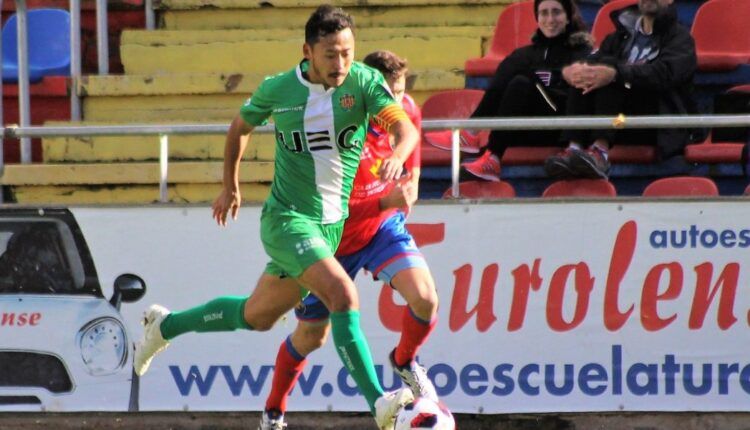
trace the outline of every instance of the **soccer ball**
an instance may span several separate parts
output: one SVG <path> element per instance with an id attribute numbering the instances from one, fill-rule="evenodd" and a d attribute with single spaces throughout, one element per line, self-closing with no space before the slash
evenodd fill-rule
<path id="1" fill-rule="evenodd" d="M 455 421 L 449 409 L 441 402 L 436 402 L 426 398 L 417 398 L 414 402 L 406 404 L 397 414 L 395 422 L 395 430 L 455 430 Z"/>

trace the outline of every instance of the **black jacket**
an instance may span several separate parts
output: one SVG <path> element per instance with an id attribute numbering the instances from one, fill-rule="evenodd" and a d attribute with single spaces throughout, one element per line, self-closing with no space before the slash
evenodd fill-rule
<path id="1" fill-rule="evenodd" d="M 498 65 L 495 74 L 480 103 L 472 117 L 491 117 L 496 116 L 497 106 L 510 81 L 517 75 L 525 75 L 534 81 L 538 80 L 536 72 L 541 71 L 548 71 L 551 75 L 546 90 L 556 100 L 564 100 L 570 87 L 562 78 L 561 71 L 563 67 L 586 57 L 591 51 L 591 38 L 587 33 L 567 31 L 554 38 L 546 38 L 538 28 L 531 40 L 531 44 L 516 49 Z"/>
<path id="2" fill-rule="evenodd" d="M 695 105 L 691 95 L 693 86 L 692 82 L 697 66 L 695 43 L 687 28 L 678 23 L 676 6 L 671 5 L 659 16 L 655 19 L 653 31 L 654 39 L 659 51 L 655 58 L 645 64 L 628 65 L 626 61 L 634 35 L 636 21 L 640 15 L 637 5 L 612 12 L 610 16 L 616 28 L 615 32 L 608 35 L 602 43 L 600 49 L 589 56 L 588 62 L 608 64 L 616 68 L 617 72 L 615 83 L 630 88 L 659 93 L 659 113 L 665 115 L 689 114 L 695 112 Z M 660 129 L 658 135 L 658 145 L 662 155 L 666 157 L 681 153 L 688 140 L 689 130 Z"/>

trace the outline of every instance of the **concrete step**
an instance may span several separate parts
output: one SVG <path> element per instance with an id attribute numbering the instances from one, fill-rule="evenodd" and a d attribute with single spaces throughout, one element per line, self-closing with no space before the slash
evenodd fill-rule
<path id="1" fill-rule="evenodd" d="M 86 121 L 115 123 L 168 122 L 228 123 L 237 113 L 240 107 L 264 77 L 258 74 L 236 74 L 211 73 L 207 74 L 141 75 L 110 76 L 102 77 L 92 76 L 84 78 L 79 91 L 86 96 L 83 101 L 83 114 Z M 408 91 L 421 105 L 433 92 L 463 87 L 464 78 L 462 72 L 439 69 L 415 69 L 411 74 L 407 82 Z"/>
<path id="2" fill-rule="evenodd" d="M 478 3 L 458 2 L 454 4 L 430 4 L 393 7 L 371 6 L 354 6 L 345 8 L 355 19 L 356 33 L 368 28 L 440 26 L 444 27 L 461 26 L 493 26 L 504 4 L 489 1 Z M 172 9 L 161 12 L 161 28 L 172 30 L 199 30 L 252 28 L 261 29 L 281 29 L 292 28 L 301 33 L 308 18 L 316 6 L 291 8 L 252 8 L 253 2 L 245 2 L 236 9 Z M 245 3 L 252 5 L 244 9 Z"/>
<path id="3" fill-rule="evenodd" d="M 252 2 L 245 0 L 159 0 L 155 3 L 154 8 L 165 10 L 240 9 L 259 9 L 263 10 L 271 8 L 287 9 L 292 8 L 315 8 L 321 4 L 318 0 L 279 0 L 259 2 Z M 517 0 L 417 0 L 368 0 L 364 2 L 360 0 L 340 0 L 336 2 L 336 6 L 348 9 L 355 6 L 384 7 L 403 7 L 428 5 L 497 4 L 508 4 Z"/>
<path id="4" fill-rule="evenodd" d="M 42 139 L 43 159 L 45 163 L 129 162 L 148 161 L 157 161 L 159 157 L 159 138 L 155 136 L 84 136 L 82 137 L 50 137 Z M 177 135 L 169 136 L 168 151 L 170 161 L 223 160 L 224 143 L 225 135 Z M 248 144 L 243 157 L 247 161 L 272 161 L 274 157 L 275 143 L 273 134 L 255 134 Z M 46 122 L 46 126 L 93 126 L 112 125 L 111 123 L 91 122 L 70 123 L 62 122 Z M 156 121 L 163 124 L 166 122 Z"/>
<path id="5" fill-rule="evenodd" d="M 157 201 L 159 196 L 159 163 L 148 163 L 45 164 L 7 165 L 0 182 L 4 186 L 8 187 L 15 202 L 21 203 L 85 204 L 148 203 Z M 212 201 L 219 194 L 222 178 L 223 162 L 169 162 L 168 177 L 168 196 L 170 202 L 181 203 L 203 203 Z M 261 202 L 267 197 L 273 173 L 273 162 L 242 162 L 240 178 L 243 200 L 251 202 Z"/>
<path id="6" fill-rule="evenodd" d="M 139 162 L 137 163 L 77 163 L 57 164 L 47 163 L 43 164 L 7 165 L 0 181 L 1 185 L 33 185 L 37 186 L 60 185 L 150 185 L 159 183 L 160 168 L 158 162 Z M 220 184 L 222 180 L 223 162 L 219 161 L 207 162 L 173 162 L 168 164 L 168 183 L 215 183 Z M 266 161 L 241 162 L 240 182 L 270 182 L 273 176 L 273 163 Z"/>
<path id="7" fill-rule="evenodd" d="M 98 75 L 84 76 L 79 82 L 79 93 L 87 97 L 114 96 L 153 96 L 176 95 L 228 94 L 237 93 L 246 96 L 252 93 L 267 75 L 255 73 L 236 73 L 219 72 L 215 73 L 188 73 L 132 75 Z M 407 90 L 413 97 L 415 93 L 428 93 L 440 90 L 463 88 L 464 76 L 460 71 L 439 69 L 420 69 L 410 68 L 407 80 Z"/>
<path id="8" fill-rule="evenodd" d="M 274 40 L 268 39 L 260 39 L 211 41 L 169 45 L 156 45 L 136 43 L 122 43 L 121 54 L 126 73 L 130 75 L 147 74 L 241 72 L 268 75 L 292 68 L 301 57 L 301 47 L 304 41 L 301 36 L 297 39 Z M 420 69 L 462 70 L 467 59 L 482 56 L 482 34 L 471 36 L 466 35 L 442 36 L 436 29 L 436 34 L 429 36 L 400 36 L 383 39 L 360 39 L 357 43 L 357 58 L 360 59 L 369 52 L 381 49 L 388 49 L 408 59 L 412 68 Z"/>
<path id="9" fill-rule="evenodd" d="M 86 97 L 83 101 L 83 116 L 87 121 L 119 123 L 124 124 L 145 122 L 150 123 L 158 122 L 209 123 L 228 123 L 238 112 L 240 107 L 247 98 L 246 94 L 210 94 L 202 95 L 130 96 L 116 96 Z"/>
<path id="10" fill-rule="evenodd" d="M 251 40 L 303 40 L 304 34 L 297 28 L 287 28 L 269 29 L 260 27 L 248 29 L 204 30 L 165 30 L 153 31 L 137 29 L 125 30 L 121 37 L 121 45 L 141 45 L 157 47 L 175 45 L 199 45 L 211 43 L 233 43 Z M 489 25 L 437 26 L 433 24 L 429 26 L 410 27 L 406 26 L 375 28 L 356 29 L 356 37 L 358 41 L 367 40 L 379 40 L 403 37 L 430 38 L 437 37 L 491 37 L 495 26 Z"/>
<path id="11" fill-rule="evenodd" d="M 141 204 L 157 203 L 159 199 L 159 188 L 155 185 L 143 185 L 121 186 L 99 185 L 61 186 L 29 186 L 19 185 L 8 187 L 12 201 L 20 204 L 39 205 L 57 204 L 62 205 L 100 205 Z M 168 203 L 195 203 L 210 204 L 219 194 L 221 190 L 221 184 L 173 184 L 168 186 Z M 253 203 L 262 203 L 270 193 L 270 184 L 260 183 L 240 184 L 242 198 L 244 202 Z"/>

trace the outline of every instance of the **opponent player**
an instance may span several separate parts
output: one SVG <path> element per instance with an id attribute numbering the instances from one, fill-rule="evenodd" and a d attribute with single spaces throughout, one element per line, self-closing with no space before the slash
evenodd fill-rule
<path id="1" fill-rule="evenodd" d="M 405 163 L 407 175 L 395 185 L 381 180 L 377 174 L 377 166 L 393 152 L 388 135 L 374 119 L 370 124 L 365 147 L 362 153 L 349 204 L 350 217 L 346 221 L 341 243 L 335 255 L 353 280 L 360 268 L 368 269 L 378 280 L 390 283 L 408 302 L 402 317 L 402 332 L 399 344 L 390 354 L 390 360 L 396 371 L 417 396 L 425 396 L 437 400 L 437 394 L 424 369 L 415 360 L 418 348 L 425 342 L 435 325 L 438 300 L 433 279 L 426 263 L 405 226 L 404 213 L 396 209 L 409 209 L 417 199 L 420 168 L 420 152 L 417 148 Z M 285 428 L 284 417 L 288 396 L 306 363 L 306 356 L 325 343 L 329 329 L 328 311 L 320 300 L 311 293 L 295 311 L 299 321 L 295 331 L 280 345 L 275 365 L 272 387 L 258 430 L 281 430 Z M 384 76 L 395 97 L 417 128 L 421 132 L 421 112 L 412 98 L 405 93 L 406 62 L 391 52 L 377 51 L 365 57 L 364 63 L 379 70 Z"/>
<path id="2" fill-rule="evenodd" d="M 154 355 L 164 349 L 174 337 L 189 332 L 231 331 L 236 329 L 267 330 L 284 314 L 293 308 L 308 291 L 314 292 L 331 312 L 330 318 L 336 351 L 367 401 L 380 429 L 392 429 L 395 414 L 402 405 L 412 400 L 414 394 L 407 388 L 385 394 L 378 382 L 367 342 L 360 328 L 358 295 L 353 282 L 332 254 L 339 243 L 348 209 L 349 196 L 365 137 L 369 117 L 375 117 L 394 137 L 396 146 L 392 155 L 383 161 L 378 170 L 383 181 L 393 181 L 401 175 L 403 163 L 418 143 L 418 134 L 402 108 L 393 98 L 379 72 L 353 60 L 354 52 L 353 19 L 341 9 L 325 4 L 312 13 L 305 27 L 304 60 L 293 70 L 266 79 L 242 108 L 230 126 L 225 147 L 223 190 L 213 204 L 213 217 L 219 225 L 225 226 L 229 215 L 236 219 L 241 201 L 239 186 L 239 163 L 247 142 L 240 139 L 273 115 L 276 132 L 275 168 L 271 194 L 265 203 L 261 217 L 261 239 L 270 260 L 250 297 L 223 296 L 197 307 L 180 312 L 171 312 L 155 304 L 146 310 L 144 338 L 136 348 L 134 363 L 137 374 L 145 373 Z"/>

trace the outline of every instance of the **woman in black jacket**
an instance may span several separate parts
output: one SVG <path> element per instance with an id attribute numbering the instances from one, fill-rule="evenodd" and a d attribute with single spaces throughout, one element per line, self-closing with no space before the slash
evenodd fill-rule
<path id="1" fill-rule="evenodd" d="M 574 0 L 535 0 L 534 9 L 538 27 L 531 40 L 531 44 L 517 49 L 500 63 L 490 84 L 471 118 L 490 117 L 541 116 L 563 115 L 570 87 L 561 76 L 562 68 L 585 57 L 591 52 L 592 40 L 586 29 Z M 465 170 L 475 176 L 488 180 L 499 181 L 501 156 L 508 146 L 564 146 L 560 139 L 560 130 L 493 130 L 490 134 L 488 144 L 484 152 L 477 160 L 461 164 Z M 474 133 L 461 132 L 462 147 L 476 148 L 479 138 Z"/>

